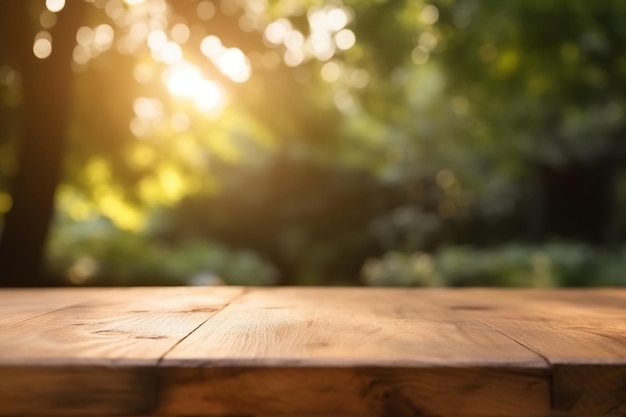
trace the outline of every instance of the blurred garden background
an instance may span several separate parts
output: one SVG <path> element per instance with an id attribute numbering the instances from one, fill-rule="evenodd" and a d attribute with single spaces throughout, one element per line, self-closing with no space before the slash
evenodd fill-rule
<path id="1" fill-rule="evenodd" d="M 626 1 L 615 0 L 1 0 L 0 9 L 0 286 L 114 285 L 428 285 L 577 286 L 626 285 Z"/>

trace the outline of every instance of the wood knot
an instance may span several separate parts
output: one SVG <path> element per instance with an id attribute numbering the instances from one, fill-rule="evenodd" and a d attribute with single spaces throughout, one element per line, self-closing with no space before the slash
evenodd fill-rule
<path id="1" fill-rule="evenodd" d="M 381 417 L 415 417 L 424 416 L 424 413 L 407 397 L 397 390 L 393 389 L 383 393 L 382 399 L 382 412 Z"/>

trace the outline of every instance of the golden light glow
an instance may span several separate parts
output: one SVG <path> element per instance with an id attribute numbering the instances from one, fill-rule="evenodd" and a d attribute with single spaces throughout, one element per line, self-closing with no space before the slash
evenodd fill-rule
<path id="1" fill-rule="evenodd" d="M 60 11 L 64 8 L 65 4 L 65 0 L 46 0 L 46 8 L 51 12 L 56 13 Z"/>
<path id="2" fill-rule="evenodd" d="M 57 192 L 57 199 L 60 211 L 68 215 L 70 219 L 77 222 L 84 221 L 95 215 L 96 215 L 95 208 L 92 202 L 88 201 L 82 194 L 78 193 L 70 187 L 66 185 L 62 185 Z"/>
<path id="3" fill-rule="evenodd" d="M 169 64 L 175 64 L 183 60 L 183 55 L 181 47 L 177 43 L 169 41 L 158 51 L 153 51 L 153 55 L 160 61 Z"/>
<path id="4" fill-rule="evenodd" d="M 209 20 L 215 15 L 216 9 L 215 11 L 215 6 L 209 1 L 201 1 L 198 5 L 196 11 L 197 14 L 200 19 L 205 20 Z"/>
<path id="5" fill-rule="evenodd" d="M 52 28 L 56 23 L 57 21 L 57 16 L 55 13 L 51 12 L 48 10 L 44 10 L 40 15 L 39 19 L 41 27 L 48 29 Z"/>
<path id="6" fill-rule="evenodd" d="M 292 25 L 290 21 L 284 18 L 281 18 L 271 23 L 265 28 L 264 35 L 266 40 L 273 44 L 278 45 L 282 43 L 286 36 L 292 28 Z"/>
<path id="7" fill-rule="evenodd" d="M 157 119 L 161 117 L 163 113 L 163 106 L 160 100 L 154 98 L 140 97 L 134 101 L 133 108 L 136 115 L 143 118 L 148 119 Z"/>
<path id="8" fill-rule="evenodd" d="M 96 27 L 94 31 L 94 37 L 93 41 L 96 49 L 101 52 L 109 49 L 113 41 L 114 37 L 114 31 L 113 27 L 107 24 L 101 24 Z"/>
<path id="9" fill-rule="evenodd" d="M 341 76 L 343 71 L 341 66 L 339 62 L 334 61 L 330 61 L 322 66 L 321 71 L 321 75 L 323 79 L 327 82 L 334 82 L 338 80 Z"/>
<path id="10" fill-rule="evenodd" d="M 135 169 L 143 169 L 148 167 L 153 164 L 156 159 L 156 153 L 154 149 L 143 143 L 139 142 L 135 142 L 126 155 L 126 158 L 129 165 Z"/>
<path id="11" fill-rule="evenodd" d="M 228 48 L 217 58 L 215 63 L 221 72 L 235 82 L 242 83 L 248 80 L 251 74 L 250 64 L 248 59 L 240 49 L 236 48 Z"/>
<path id="12" fill-rule="evenodd" d="M 211 35 L 204 38 L 201 43 L 200 48 L 201 52 L 217 66 L 221 73 L 225 75 L 235 82 L 242 83 L 248 80 L 251 74 L 251 69 L 250 62 L 246 55 L 238 48 L 227 48 L 223 46 L 221 40 L 215 36 Z"/>
<path id="13" fill-rule="evenodd" d="M 154 204 L 170 205 L 177 202 L 187 194 L 196 190 L 198 186 L 193 179 L 187 178 L 181 175 L 179 171 L 173 167 L 165 165 L 155 169 L 155 174 L 144 178 L 138 183 L 136 190 L 141 198 Z"/>
<path id="14" fill-rule="evenodd" d="M 164 80 L 170 93 L 176 97 L 192 99 L 197 109 L 204 112 L 212 112 L 218 110 L 224 103 L 224 94 L 218 84 L 210 80 L 205 79 L 200 69 L 197 67 L 188 63 L 184 63 L 168 68 L 164 74 Z"/>
<path id="15" fill-rule="evenodd" d="M 3 214 L 7 212 L 11 209 L 13 201 L 11 196 L 7 193 L 3 192 L 0 192 L 0 214 Z"/>
<path id="16" fill-rule="evenodd" d="M 94 31 L 91 27 L 85 26 L 81 26 L 78 30 L 76 34 L 76 39 L 78 44 L 85 46 L 87 46 L 93 42 L 95 37 L 95 35 Z"/>
<path id="17" fill-rule="evenodd" d="M 191 124 L 191 120 L 187 114 L 183 112 L 177 112 L 172 115 L 170 121 L 171 125 L 174 130 L 179 132 L 183 132 L 189 129 Z"/>
<path id="18" fill-rule="evenodd" d="M 49 57 L 52 51 L 52 39 L 51 35 L 47 32 L 39 32 L 35 38 L 33 46 L 33 52 L 36 57 L 40 59 L 44 59 Z"/>
<path id="19" fill-rule="evenodd" d="M 351 8 L 328 5 L 324 7 L 310 7 L 307 12 L 307 17 L 310 29 L 310 35 L 306 37 L 294 27 L 291 21 L 285 18 L 280 18 L 267 25 L 264 32 L 264 39 L 269 46 L 276 45 L 284 45 L 285 49 L 283 59 L 286 65 L 295 67 L 312 58 L 322 61 L 330 61 L 338 51 L 348 50 L 353 47 L 356 41 L 356 37 L 353 31 L 346 28 L 352 19 L 354 14 Z"/>
<path id="20" fill-rule="evenodd" d="M 347 50 L 353 47 L 356 41 L 356 37 L 354 33 L 349 29 L 343 29 L 336 34 L 334 39 L 337 47 L 341 50 Z"/>
<path id="21" fill-rule="evenodd" d="M 189 40 L 190 34 L 190 29 L 186 24 L 182 23 L 178 23 L 172 27 L 170 33 L 173 40 L 179 44 L 184 44 Z"/>
<path id="22" fill-rule="evenodd" d="M 133 72 L 133 76 L 136 81 L 140 83 L 145 84 L 149 83 L 153 79 L 154 75 L 154 69 L 149 63 L 143 62 L 135 65 Z"/>
<path id="23" fill-rule="evenodd" d="M 161 30 L 154 30 L 149 33 L 147 40 L 148 45 L 151 50 L 159 50 L 163 48 L 167 44 L 168 40 L 167 39 L 167 35 Z"/>

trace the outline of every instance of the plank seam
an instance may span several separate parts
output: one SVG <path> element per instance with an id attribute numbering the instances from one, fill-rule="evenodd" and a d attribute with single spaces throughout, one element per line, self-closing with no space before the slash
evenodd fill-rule
<path id="1" fill-rule="evenodd" d="M 249 289 L 247 287 L 237 295 L 231 299 L 216 311 L 208 317 L 186 335 L 181 338 L 173 345 L 164 352 L 158 359 L 156 364 L 157 368 L 161 366 L 166 356 L 176 348 L 180 344 L 211 319 L 216 316 L 233 302 L 241 297 L 247 293 Z"/>
<path id="2" fill-rule="evenodd" d="M 553 366 L 549 359 L 545 356 L 539 352 L 535 350 L 530 347 L 498 329 L 493 327 L 489 324 L 483 322 L 486 326 L 500 334 L 535 354 L 541 358 L 545 362 L 547 366 L 550 371 L 552 370 Z"/>
<path id="3" fill-rule="evenodd" d="M 555 391 L 554 370 L 554 366 L 546 356 L 528 346 L 509 335 L 485 322 L 479 321 L 491 329 L 521 346 L 540 357 L 546 364 L 548 373 L 549 393 L 550 409 L 555 411 Z"/>

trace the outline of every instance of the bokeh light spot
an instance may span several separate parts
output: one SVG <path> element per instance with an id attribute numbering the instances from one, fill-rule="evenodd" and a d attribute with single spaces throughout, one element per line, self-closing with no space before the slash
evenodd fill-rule
<path id="1" fill-rule="evenodd" d="M 224 49 L 221 42 L 219 38 L 213 35 L 209 35 L 202 40 L 200 47 L 201 51 L 206 57 L 211 58 L 218 56 Z"/>
<path id="2" fill-rule="evenodd" d="M 59 12 L 64 8 L 65 4 L 65 0 L 46 0 L 46 8 L 51 12 L 55 13 Z"/>
<path id="3" fill-rule="evenodd" d="M 13 88 L 18 86 L 20 82 L 21 78 L 20 79 L 20 74 L 11 67 L 7 65 L 0 65 L 0 85 L 10 87 L 8 88 Z"/>
<path id="4" fill-rule="evenodd" d="M 331 10 L 327 11 L 325 16 L 327 28 L 332 31 L 338 31 L 344 28 L 348 22 L 349 17 L 345 10 L 338 8 L 332 8 Z"/>
<path id="5" fill-rule="evenodd" d="M 295 67 L 299 65 L 303 62 L 304 58 L 304 55 L 302 51 L 298 50 L 287 50 L 284 54 L 283 58 L 286 65 L 291 67 Z"/>
<path id="6" fill-rule="evenodd" d="M 41 26 L 46 29 L 50 29 L 50 28 L 54 27 L 57 21 L 57 15 L 54 13 L 49 11 L 49 10 L 45 10 L 40 14 L 39 21 Z"/>
<path id="7" fill-rule="evenodd" d="M 239 27 L 242 31 L 247 32 L 251 32 L 255 30 L 258 26 L 258 20 L 251 17 L 251 16 L 247 15 L 243 15 L 239 17 L 238 25 Z"/>
<path id="8" fill-rule="evenodd" d="M 189 40 L 190 34 L 190 29 L 186 24 L 182 23 L 178 23 L 172 27 L 171 32 L 171 36 L 173 40 L 179 44 L 184 44 Z"/>
<path id="9" fill-rule="evenodd" d="M 332 39 L 328 32 L 313 32 L 309 38 L 309 45 L 314 55 L 318 60 L 322 61 L 326 61 L 330 59 L 334 55 L 335 51 L 335 44 Z"/>
<path id="10" fill-rule="evenodd" d="M 36 57 L 40 59 L 48 58 L 51 54 L 52 50 L 52 40 L 51 35 L 47 32 L 39 32 L 36 37 L 33 46 L 33 52 Z"/>
<path id="11" fill-rule="evenodd" d="M 278 45 L 282 43 L 287 35 L 291 30 L 292 26 L 290 21 L 284 18 L 281 18 L 271 23 L 265 28 L 264 35 L 265 39 L 274 45 Z"/>
<path id="12" fill-rule="evenodd" d="M 196 13 L 199 18 L 203 20 L 210 20 L 214 16 L 216 11 L 215 7 L 212 2 L 208 1 L 201 1 L 197 6 Z"/>
<path id="13" fill-rule="evenodd" d="M 356 37 L 353 31 L 349 29 L 343 29 L 336 34 L 334 40 L 335 38 L 335 43 L 337 47 L 341 50 L 347 50 L 353 47 L 356 41 Z"/>
<path id="14" fill-rule="evenodd" d="M 338 110 L 345 112 L 351 111 L 355 106 L 355 100 L 353 96 L 349 93 L 345 91 L 340 91 L 335 94 L 334 99 L 334 103 Z"/>
<path id="15" fill-rule="evenodd" d="M 322 66 L 321 71 L 321 75 L 323 79 L 327 82 L 334 82 L 338 80 L 341 76 L 342 72 L 342 68 L 338 62 L 334 61 L 329 61 Z"/>
<path id="16" fill-rule="evenodd" d="M 152 51 L 157 51 L 161 49 L 164 48 L 168 41 L 167 36 L 162 30 L 152 30 L 148 36 L 147 41 L 148 45 Z"/>
<path id="17" fill-rule="evenodd" d="M 168 41 L 161 50 L 155 52 L 158 56 L 159 60 L 165 63 L 170 64 L 174 64 L 179 62 L 183 59 L 183 55 L 181 47 L 176 42 Z"/>
<path id="18" fill-rule="evenodd" d="M 197 109 L 206 112 L 211 112 L 216 110 L 223 104 L 224 96 L 220 87 L 214 82 L 204 78 L 199 68 L 187 63 L 183 63 L 168 69 L 164 74 L 164 80 L 171 94 L 178 97 L 192 99 Z"/>
<path id="19" fill-rule="evenodd" d="M 73 60 L 76 64 L 83 65 L 87 64 L 91 58 L 91 53 L 88 47 L 80 44 L 76 45 L 73 51 Z"/>
<path id="20" fill-rule="evenodd" d="M 291 30 L 286 34 L 284 39 L 284 43 L 287 48 L 291 50 L 298 50 L 303 48 L 305 41 L 305 37 L 300 31 L 296 30 Z"/>
<path id="21" fill-rule="evenodd" d="M 140 138 L 144 138 L 149 134 L 151 130 L 151 126 L 150 122 L 146 119 L 139 117 L 134 117 L 129 124 L 129 128 L 131 132 L 135 137 Z"/>
<path id="22" fill-rule="evenodd" d="M 423 23 L 427 25 L 431 25 L 437 22 L 439 18 L 439 11 L 437 7 L 433 5 L 426 5 L 422 10 L 419 16 L 419 20 Z"/>
<path id="23" fill-rule="evenodd" d="M 229 48 L 219 55 L 216 64 L 221 72 L 235 82 L 242 83 L 248 80 L 251 74 L 250 65 L 249 60 L 241 50 L 237 48 Z"/>
<path id="24" fill-rule="evenodd" d="M 67 271 L 67 278 L 72 284 L 79 285 L 85 284 L 91 277 L 93 277 L 98 270 L 98 263 L 91 257 L 87 256 L 83 256 L 78 258 Z"/>
<path id="25" fill-rule="evenodd" d="M 119 19 L 124 13 L 124 7 L 122 3 L 118 0 L 110 0 L 106 2 L 105 9 L 105 14 L 110 18 L 114 20 Z"/>
<path id="26" fill-rule="evenodd" d="M 97 26 L 94 32 L 94 40 L 93 38 L 95 48 L 99 51 L 104 51 L 110 48 L 114 38 L 114 31 L 113 27 L 107 24 L 102 24 Z"/>
<path id="27" fill-rule="evenodd" d="M 420 65 L 425 63 L 428 61 L 430 54 L 428 50 L 423 46 L 419 45 L 412 50 L 411 57 L 412 60 L 415 64 Z"/>
<path id="28" fill-rule="evenodd" d="M 154 98 L 140 97 L 134 101 L 133 108 L 134 111 L 137 116 L 148 119 L 156 119 L 162 116 L 163 112 L 163 106 L 160 100 Z"/>
<path id="29" fill-rule="evenodd" d="M 454 173 L 448 169 L 441 169 L 436 175 L 435 179 L 438 186 L 443 189 L 446 189 L 452 186 L 456 181 Z"/>
<path id="30" fill-rule="evenodd" d="M 95 34 L 93 29 L 87 26 L 81 26 L 77 31 L 76 36 L 76 40 L 79 45 L 87 46 L 93 42 L 95 37 Z"/>
<path id="31" fill-rule="evenodd" d="M 420 35 L 420 36 L 418 40 L 419 45 L 424 47 L 429 50 L 433 49 L 437 46 L 438 40 L 436 36 L 430 32 L 425 32 Z"/>

